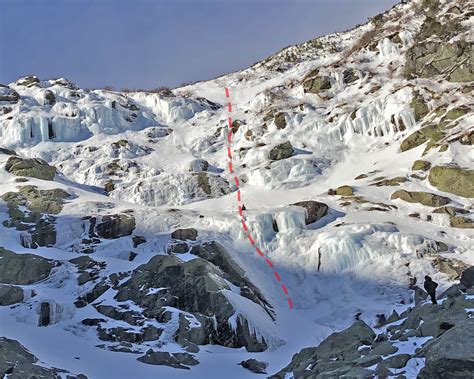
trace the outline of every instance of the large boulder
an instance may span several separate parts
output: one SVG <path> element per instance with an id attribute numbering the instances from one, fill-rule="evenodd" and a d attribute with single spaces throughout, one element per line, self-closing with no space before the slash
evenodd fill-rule
<path id="1" fill-rule="evenodd" d="M 470 229 L 474 228 L 474 221 L 469 218 L 461 216 L 450 216 L 449 218 L 450 222 L 450 226 L 454 227 L 455 228 Z"/>
<path id="2" fill-rule="evenodd" d="M 307 200 L 309 201 L 303 201 L 292 204 L 294 206 L 298 206 L 304 208 L 306 212 L 305 223 L 307 225 L 313 223 L 317 221 L 326 215 L 327 215 L 329 209 L 327 205 L 323 203 L 315 201 Z"/>
<path id="3" fill-rule="evenodd" d="M 22 288 L 17 286 L 7 285 L 0 284 L 0 306 L 5 306 L 15 304 L 23 301 L 24 297 L 23 289 Z"/>
<path id="4" fill-rule="evenodd" d="M 323 91 L 327 90 L 331 88 L 331 82 L 329 76 L 324 76 L 319 74 L 319 70 L 314 70 L 305 77 L 303 81 L 303 87 L 305 92 L 317 94 Z"/>
<path id="5" fill-rule="evenodd" d="M 177 240 L 183 241 L 190 240 L 194 241 L 197 239 L 198 233 L 196 229 L 192 228 L 188 228 L 186 229 L 178 229 L 172 232 L 171 234 L 171 238 Z"/>
<path id="6" fill-rule="evenodd" d="M 261 374 L 266 374 L 266 369 L 269 363 L 260 361 L 252 358 L 240 362 L 240 365 L 244 368 L 254 373 Z"/>
<path id="7" fill-rule="evenodd" d="M 293 147 L 289 141 L 277 145 L 270 150 L 269 155 L 269 159 L 272 160 L 280 160 L 289 158 L 293 155 L 294 151 Z"/>
<path id="8" fill-rule="evenodd" d="M 120 214 L 116 214 L 103 216 L 100 221 L 95 227 L 95 232 L 97 235 L 99 237 L 107 239 L 114 239 L 122 237 L 131 235 L 135 227 L 135 218 L 131 215 L 122 213 Z"/>
<path id="9" fill-rule="evenodd" d="M 19 176 L 23 176 L 52 181 L 55 176 L 57 171 L 55 167 L 50 165 L 45 161 L 41 159 L 37 158 L 28 159 L 15 156 L 11 156 L 8 160 L 5 167 L 6 171 L 14 175 Z"/>
<path id="10" fill-rule="evenodd" d="M 426 206 L 433 207 L 439 207 L 448 204 L 450 201 L 450 199 L 446 197 L 427 192 L 412 192 L 404 190 L 399 190 L 394 192 L 391 196 L 392 200 L 396 199 L 400 199 L 407 202 L 412 203 L 419 203 Z"/>
<path id="11" fill-rule="evenodd" d="M 432 168 L 428 177 L 430 184 L 442 191 L 452 193 L 459 196 L 470 198 L 474 198 L 474 170 L 464 169 L 459 167 L 447 166 L 436 166 Z"/>
<path id="12" fill-rule="evenodd" d="M 352 196 L 354 193 L 352 187 L 348 185 L 344 185 L 339 187 L 338 187 L 335 192 L 336 195 L 341 196 Z"/>
<path id="13" fill-rule="evenodd" d="M 54 265 L 52 261 L 36 255 L 30 254 L 18 254 L 0 247 L 0 283 L 22 285 L 26 285 L 38 282 L 48 277 Z"/>
<path id="14" fill-rule="evenodd" d="M 427 148 L 430 148 L 436 145 L 445 136 L 444 131 L 447 123 L 442 122 L 438 124 L 431 124 L 424 127 L 414 132 L 404 139 L 400 145 L 400 151 L 407 151 L 414 148 L 419 146 L 426 142 L 428 142 Z"/>
<path id="15" fill-rule="evenodd" d="M 8 192 L 0 197 L 12 208 L 20 206 L 23 207 L 27 207 L 29 211 L 37 213 L 57 214 L 61 212 L 65 199 L 71 195 L 62 189 L 40 190 L 35 186 L 28 185 L 20 187 L 18 192 Z"/>
<path id="16" fill-rule="evenodd" d="M 421 371 L 418 378 L 423 379 L 465 378 L 473 378 L 474 368 L 474 319 L 468 319 L 456 325 L 445 332 L 440 337 L 429 342 L 424 346 L 421 352 L 426 357 L 425 366 Z"/>
<path id="17" fill-rule="evenodd" d="M 200 362 L 195 359 L 193 355 L 186 353 L 173 353 L 158 351 L 154 351 L 150 349 L 144 356 L 137 358 L 138 361 L 148 364 L 155 365 L 164 365 L 180 369 L 190 369 L 188 366 L 196 365 Z"/>

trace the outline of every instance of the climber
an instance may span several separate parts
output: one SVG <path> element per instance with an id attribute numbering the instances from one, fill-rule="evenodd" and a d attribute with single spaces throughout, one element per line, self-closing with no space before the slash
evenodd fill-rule
<path id="1" fill-rule="evenodd" d="M 424 288 L 429 295 L 430 295 L 432 303 L 435 304 L 437 304 L 436 297 L 436 289 L 438 285 L 437 283 L 432 280 L 430 276 L 426 275 L 425 277 Z"/>

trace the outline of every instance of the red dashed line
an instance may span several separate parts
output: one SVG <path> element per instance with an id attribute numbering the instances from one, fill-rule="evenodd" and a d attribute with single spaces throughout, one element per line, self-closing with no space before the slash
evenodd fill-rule
<path id="1" fill-rule="evenodd" d="M 290 309 L 293 309 L 293 304 L 291 298 L 288 298 L 288 302 Z"/>
<path id="2" fill-rule="evenodd" d="M 250 232 L 245 220 L 245 217 L 243 212 L 244 210 L 241 204 L 241 193 L 240 189 L 238 176 L 234 174 L 234 180 L 238 190 L 237 189 L 238 210 L 241 220 L 242 226 L 248 238 L 251 245 L 255 247 L 255 250 L 259 256 L 263 258 L 268 266 L 273 269 L 273 264 L 270 259 L 266 257 L 259 247 L 255 246 L 255 241 Z M 228 139 L 229 147 L 228 145 L 227 155 L 229 159 L 228 165 L 230 173 L 233 173 L 232 151 L 231 147 L 232 135 L 232 118 L 229 113 L 228 120 L 228 126 L 229 130 L 228 135 Z M 287 300 L 290 310 L 293 309 L 293 304 L 292 300 L 289 296 L 288 288 L 282 283 L 281 286 L 282 290 L 286 296 Z M 228 112 L 231 113 L 232 111 L 232 104 L 230 100 L 230 92 L 228 87 L 225 87 L 225 96 L 229 99 L 228 104 Z M 275 277 L 278 282 L 282 282 L 282 279 L 277 271 L 273 271 Z"/>

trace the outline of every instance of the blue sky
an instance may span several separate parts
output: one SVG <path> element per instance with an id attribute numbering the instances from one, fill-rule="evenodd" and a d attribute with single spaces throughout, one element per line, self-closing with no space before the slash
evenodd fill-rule
<path id="1" fill-rule="evenodd" d="M 36 74 L 42 79 L 64 76 L 83 87 L 100 87 L 111 85 L 117 88 L 151 88 L 161 86 L 176 86 L 184 82 L 209 79 L 225 73 L 247 67 L 288 45 L 299 43 L 318 36 L 347 29 L 394 5 L 397 0 L 24 0 L 0 0 L 0 83 L 8 83 L 23 75 Z"/>

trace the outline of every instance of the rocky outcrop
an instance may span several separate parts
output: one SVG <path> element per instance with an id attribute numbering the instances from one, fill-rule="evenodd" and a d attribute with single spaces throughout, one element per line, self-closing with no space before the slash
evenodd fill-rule
<path id="1" fill-rule="evenodd" d="M 22 288 L 17 286 L 7 285 L 0 284 L 0 306 L 6 306 L 22 302 L 24 298 L 24 293 Z"/>
<path id="2" fill-rule="evenodd" d="M 0 102 L 6 102 L 10 104 L 16 104 L 20 100 L 20 96 L 15 90 L 10 88 L 7 86 L 0 85 Z"/>
<path id="3" fill-rule="evenodd" d="M 7 284 L 26 285 L 38 282 L 48 277 L 54 265 L 52 261 L 36 255 L 30 254 L 18 254 L 0 247 L 0 283 Z"/>
<path id="4" fill-rule="evenodd" d="M 347 374 L 350 378 L 350 373 L 354 368 L 355 364 L 351 365 L 351 361 L 359 360 L 360 368 L 371 366 L 382 360 L 375 355 L 364 359 L 364 355 L 361 350 L 365 347 L 375 347 L 375 334 L 371 328 L 362 321 L 357 321 L 349 328 L 341 332 L 332 334 L 317 347 L 313 348 L 305 348 L 293 356 L 291 363 L 279 372 L 270 378 L 279 379 L 285 378 L 287 373 L 292 374 L 294 378 L 315 377 L 319 375 L 330 373 L 335 378 Z M 367 371 L 367 375 L 371 372 Z"/>
<path id="5" fill-rule="evenodd" d="M 474 301 L 458 290 L 452 289 L 442 303 L 435 305 L 421 301 L 417 306 L 408 309 L 400 315 L 395 312 L 385 322 L 386 326 L 378 336 L 362 321 L 358 321 L 346 330 L 332 334 L 317 347 L 306 348 L 294 355 L 291 363 L 271 378 L 282 379 L 288 376 L 296 378 L 332 378 L 347 377 L 354 378 L 387 377 L 394 375 L 408 375 L 410 371 L 404 368 L 412 358 L 426 358 L 425 366 L 417 377 L 425 379 L 430 378 L 440 379 L 449 377 L 470 378 L 474 368 L 473 336 L 474 320 L 468 316 L 467 312 L 474 307 Z M 397 345 L 409 340 L 412 348 L 399 353 Z M 417 341 L 417 337 L 430 337 L 427 343 L 425 338 Z"/>
<path id="6" fill-rule="evenodd" d="M 463 41 L 441 44 L 434 42 L 429 42 L 417 44 L 407 52 L 407 62 L 405 68 L 405 72 L 408 77 L 418 77 L 427 78 L 446 73 L 447 80 L 454 82 L 468 82 L 474 80 L 474 70 L 472 64 L 472 45 Z"/>
<path id="7" fill-rule="evenodd" d="M 86 306 L 88 304 L 92 303 L 106 292 L 110 287 L 109 285 L 102 282 L 101 283 L 97 283 L 92 289 L 92 290 L 88 292 L 84 295 L 79 297 L 78 298 L 74 303 L 77 308 L 81 308 Z"/>
<path id="8" fill-rule="evenodd" d="M 118 287 L 118 291 L 115 297 L 118 301 L 124 301 L 131 300 L 144 308 L 143 316 L 150 318 L 161 318 L 167 313 L 165 307 L 173 307 L 186 312 L 188 317 L 180 316 L 179 327 L 176 333 L 176 340 L 183 345 L 187 343 L 198 344 L 217 344 L 230 347 L 245 347 L 250 351 L 260 351 L 265 350 L 267 346 L 265 340 L 258 337 L 250 328 L 248 320 L 240 316 L 235 317 L 236 311 L 226 297 L 224 292 L 231 290 L 226 280 L 241 288 L 241 296 L 245 296 L 260 305 L 266 307 L 266 303 L 262 296 L 244 276 L 242 271 L 230 258 L 224 249 L 214 244 L 193 247 L 193 254 L 200 257 L 189 261 L 183 261 L 174 255 L 156 256 L 150 260 L 147 264 L 139 266 L 132 274 L 130 279 Z M 201 326 L 192 328 L 188 319 L 191 313 Z M 232 328 L 230 319 L 234 316 L 236 327 Z"/>
<path id="9" fill-rule="evenodd" d="M 270 307 L 264 297 L 256 287 L 246 278 L 245 273 L 235 262 L 225 248 L 220 244 L 214 241 L 200 245 L 196 245 L 190 250 L 191 254 L 195 255 L 213 264 L 222 270 L 225 279 L 238 286 L 241 288 L 240 295 L 247 298 L 260 305 L 265 309 L 272 319 L 274 314 L 270 311 Z"/>
<path id="10" fill-rule="evenodd" d="M 57 171 L 55 167 L 50 165 L 45 161 L 41 159 L 36 158 L 30 159 L 22 158 L 15 156 L 11 156 L 8 160 L 5 167 L 5 170 L 10 173 L 17 176 L 23 176 L 35 178 L 45 180 L 52 181 L 55 176 Z"/>
<path id="11" fill-rule="evenodd" d="M 186 353 L 174 353 L 164 352 L 158 351 L 156 352 L 150 349 L 144 356 L 137 358 L 138 361 L 148 364 L 155 365 L 164 365 L 180 369 L 190 369 L 189 365 L 190 366 L 196 365 L 200 362 L 195 359 L 193 355 Z"/>
<path id="12" fill-rule="evenodd" d="M 69 262 L 77 266 L 79 275 L 77 279 L 78 285 L 82 285 L 86 283 L 99 278 L 100 270 L 106 267 L 106 262 L 98 262 L 94 260 L 87 256 L 81 256 L 76 258 L 71 259 Z"/>
<path id="13" fill-rule="evenodd" d="M 196 191 L 191 194 L 192 197 L 197 198 L 212 198 L 219 197 L 226 194 L 230 192 L 230 187 L 229 183 L 226 179 L 219 175 L 213 174 L 206 172 L 200 172 L 192 174 L 195 179 L 196 187 Z"/>
<path id="14" fill-rule="evenodd" d="M 269 159 L 272 160 L 280 160 L 289 158 L 293 155 L 294 151 L 292 146 L 290 142 L 287 141 L 272 148 L 269 153 Z"/>
<path id="15" fill-rule="evenodd" d="M 34 75 L 30 75 L 30 76 L 23 77 L 19 79 L 16 81 L 16 85 L 21 86 L 31 87 L 39 85 L 40 81 L 38 77 Z"/>
<path id="16" fill-rule="evenodd" d="M 325 204 L 320 202 L 308 200 L 309 201 L 303 201 L 292 204 L 294 206 L 298 206 L 304 208 L 306 212 L 305 221 L 305 225 L 311 224 L 317 221 L 323 217 L 328 214 L 329 207 Z"/>
<path id="17" fill-rule="evenodd" d="M 408 50 L 406 54 L 405 75 L 409 78 L 417 77 L 428 78 L 443 74 L 446 79 L 453 82 L 468 82 L 474 80 L 474 71 L 472 59 L 472 44 L 464 40 L 458 40 L 451 38 L 467 28 L 454 18 L 454 20 L 441 22 L 434 16 L 429 15 L 424 21 L 419 33 L 416 37 L 416 43 Z"/>
<path id="18" fill-rule="evenodd" d="M 438 338 L 427 343 L 419 353 L 426 356 L 425 366 L 417 377 L 420 379 L 430 379 L 459 378 L 472 378 L 474 371 L 474 335 L 474 319 L 470 318 L 453 326 Z"/>
<path id="19" fill-rule="evenodd" d="M 452 193 L 459 196 L 470 198 L 474 198 L 474 170 L 464 169 L 459 167 L 447 166 L 436 166 L 432 168 L 428 177 L 430 184 L 442 191 Z"/>
<path id="20" fill-rule="evenodd" d="M 419 191 L 421 192 L 412 192 L 404 190 L 398 190 L 392 194 L 390 198 L 393 200 L 398 199 L 411 203 L 419 203 L 426 206 L 433 207 L 439 207 L 448 204 L 450 201 L 450 199 L 446 197 L 434 194 L 427 192 Z"/>
<path id="21" fill-rule="evenodd" d="M 64 370 L 50 367 L 39 361 L 37 357 L 32 354 L 22 345 L 18 341 L 10 339 L 4 337 L 0 337 L 0 377 L 6 377 L 14 379 L 27 378 L 31 379 L 35 378 L 56 379 L 67 377 L 69 379 L 88 379 L 84 374 L 74 375 Z"/>
<path id="22" fill-rule="evenodd" d="M 40 246 L 53 246 L 56 242 L 56 231 L 55 227 L 56 219 L 55 215 L 61 212 L 65 199 L 71 195 L 62 189 L 40 190 L 34 186 L 21 186 L 18 192 L 8 192 L 0 197 L 7 203 L 10 218 L 2 224 L 7 227 L 13 227 L 22 232 L 21 237 L 21 242 L 24 247 L 35 249 Z"/>

